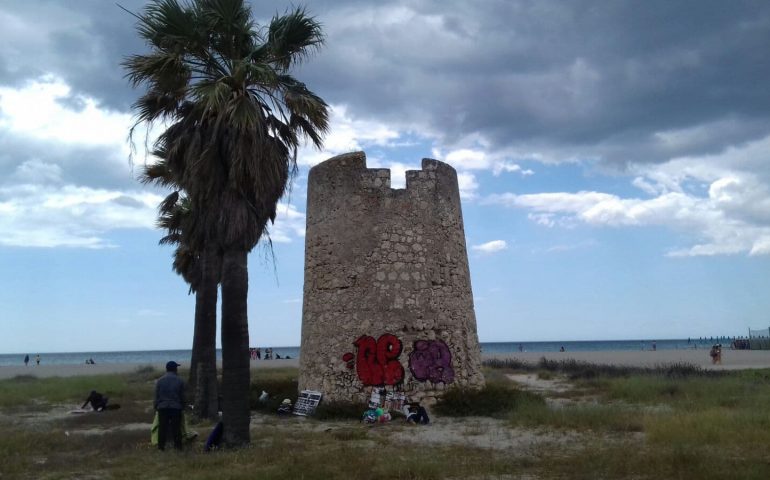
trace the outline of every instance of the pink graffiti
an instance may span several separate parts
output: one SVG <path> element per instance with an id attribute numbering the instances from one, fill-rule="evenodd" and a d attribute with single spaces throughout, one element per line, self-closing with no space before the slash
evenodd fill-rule
<path id="1" fill-rule="evenodd" d="M 402 343 L 395 335 L 385 333 L 376 340 L 372 337 L 364 335 L 358 338 L 354 343 L 357 349 L 355 360 L 355 367 L 359 378 L 364 385 L 372 386 L 395 385 L 401 383 L 404 377 L 404 368 L 398 360 L 402 350 Z M 345 353 L 342 358 L 350 368 L 353 358 L 353 353 Z"/>
<path id="2" fill-rule="evenodd" d="M 419 340 L 414 343 L 414 350 L 409 356 L 409 367 L 412 374 L 417 381 L 424 381 L 451 383 L 454 381 L 454 372 L 451 362 L 451 354 L 446 344 L 440 340 Z"/>

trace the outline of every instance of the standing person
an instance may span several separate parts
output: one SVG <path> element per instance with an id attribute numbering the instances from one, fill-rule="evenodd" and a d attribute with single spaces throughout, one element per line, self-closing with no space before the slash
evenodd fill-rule
<path id="1" fill-rule="evenodd" d="M 29 356 L 27 353 L 24 358 L 24 362 L 25 366 L 28 366 L 29 360 Z"/>
<path id="2" fill-rule="evenodd" d="M 656 351 L 656 341 L 653 341 L 652 344 L 652 350 L 655 351 Z"/>
<path id="3" fill-rule="evenodd" d="M 259 347 L 257 347 L 256 352 L 256 356 L 257 360 L 261 360 L 261 348 Z"/>
<path id="4" fill-rule="evenodd" d="M 38 353 L 36 356 L 36 364 L 39 365 L 40 363 L 40 356 Z"/>
<path id="5" fill-rule="evenodd" d="M 178 450 L 182 448 L 182 435 L 181 431 L 182 411 L 185 403 L 184 390 L 184 382 L 177 374 L 177 369 L 179 364 L 173 361 L 169 361 L 166 365 L 166 374 L 157 380 L 155 390 L 154 407 L 158 414 L 159 419 L 158 438 L 158 448 L 164 451 L 167 436 L 170 429 L 174 444 L 174 448 Z"/>

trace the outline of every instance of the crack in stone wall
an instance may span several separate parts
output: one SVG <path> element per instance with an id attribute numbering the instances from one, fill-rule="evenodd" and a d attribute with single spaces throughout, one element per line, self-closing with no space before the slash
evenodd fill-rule
<path id="1" fill-rule="evenodd" d="M 421 171 L 406 171 L 406 189 L 390 189 L 390 171 L 386 169 L 367 169 L 364 152 L 354 152 L 332 158 L 312 168 L 309 175 L 305 256 L 305 271 L 299 388 L 323 391 L 326 400 L 362 401 L 366 399 L 374 387 L 403 392 L 411 399 L 432 402 L 449 386 L 481 387 L 483 383 L 457 176 L 453 167 L 435 160 L 423 159 Z"/>

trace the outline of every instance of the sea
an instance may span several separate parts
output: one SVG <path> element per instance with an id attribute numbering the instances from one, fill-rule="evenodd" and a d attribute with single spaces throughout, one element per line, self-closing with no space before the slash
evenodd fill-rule
<path id="1" fill-rule="evenodd" d="M 655 348 L 660 350 L 708 348 L 714 343 L 720 342 L 729 345 L 731 338 L 725 337 L 704 337 L 687 339 L 574 341 L 500 342 L 480 342 L 482 353 L 512 353 L 521 351 L 528 352 L 557 352 L 563 347 L 567 351 L 621 351 L 652 350 L 654 341 Z M 35 358 L 39 353 L 42 364 L 65 365 L 84 364 L 86 360 L 93 359 L 94 363 L 156 365 L 172 360 L 182 364 L 189 363 L 191 358 L 191 350 L 154 350 L 150 351 L 119 351 L 101 352 L 93 351 L 52 353 L 48 352 L 26 352 L 10 354 L 0 354 L 0 366 L 22 365 L 25 354 L 29 354 L 31 364 L 35 364 Z M 300 346 L 290 346 L 288 347 L 272 347 L 275 356 L 298 358 Z M 221 360 L 221 350 L 217 350 L 217 357 Z"/>

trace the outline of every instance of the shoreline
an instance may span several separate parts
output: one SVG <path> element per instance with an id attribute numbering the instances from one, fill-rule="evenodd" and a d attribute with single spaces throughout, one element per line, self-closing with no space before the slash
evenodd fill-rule
<path id="1" fill-rule="evenodd" d="M 508 359 L 521 361 L 530 364 L 535 364 L 542 358 L 552 361 L 572 360 L 585 363 L 622 366 L 651 367 L 672 364 L 691 364 L 705 369 L 724 370 L 732 370 L 762 368 L 770 368 L 770 350 L 723 350 L 722 365 L 712 365 L 707 349 L 697 350 L 592 351 L 560 352 L 534 352 L 482 353 L 482 360 L 489 360 L 493 359 L 504 360 Z M 165 362 L 155 364 L 154 363 L 109 363 L 90 365 L 83 364 L 61 365 L 36 365 L 0 366 L 0 380 L 26 375 L 42 378 L 100 375 L 132 372 L 141 367 L 151 366 L 161 373 L 165 368 Z M 251 361 L 252 370 L 276 368 L 296 368 L 300 364 L 297 358 L 288 359 Z"/>

